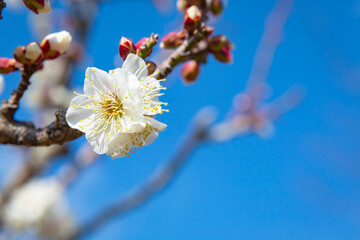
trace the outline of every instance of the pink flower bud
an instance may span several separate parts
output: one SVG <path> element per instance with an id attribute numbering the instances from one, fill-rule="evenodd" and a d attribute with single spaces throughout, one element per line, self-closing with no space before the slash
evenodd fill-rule
<path id="1" fill-rule="evenodd" d="M 147 45 L 149 45 L 149 38 L 143 37 L 145 38 L 140 39 L 136 44 L 135 46 L 137 51 L 138 52 L 142 51 L 144 42 Z M 150 56 L 152 52 L 152 48 L 149 48 L 151 49 L 147 52 L 146 57 Z"/>
<path id="2" fill-rule="evenodd" d="M 184 11 L 189 7 L 193 5 L 200 6 L 201 0 L 177 0 L 177 7 L 179 11 Z"/>
<path id="3" fill-rule="evenodd" d="M 24 46 L 17 46 L 19 47 L 15 48 L 13 55 L 16 60 L 17 61 L 24 64 L 24 63 L 28 62 L 27 61 L 25 57 L 25 53 L 26 49 Z"/>
<path id="4" fill-rule="evenodd" d="M 161 48 L 171 49 L 172 48 L 176 48 L 181 45 L 185 37 L 185 32 L 181 30 L 179 33 L 173 32 L 168 33 L 167 35 L 162 38 L 160 45 Z"/>
<path id="5" fill-rule="evenodd" d="M 194 82 L 198 76 L 198 75 L 200 71 L 200 67 L 199 63 L 194 60 L 191 60 L 184 64 L 183 68 L 182 66 L 181 74 L 183 79 L 185 83 L 190 84 Z"/>
<path id="6" fill-rule="evenodd" d="M 192 6 L 186 10 L 184 18 L 184 28 L 190 33 L 191 33 L 196 29 L 197 29 L 200 23 L 201 18 L 202 14 L 200 9 L 196 6 L 194 5 Z"/>
<path id="7" fill-rule="evenodd" d="M 0 58 L 0 73 L 5 74 L 12 72 L 17 70 L 16 66 L 15 68 L 16 61 L 15 59 L 7 58 Z"/>
<path id="8" fill-rule="evenodd" d="M 213 53 L 215 58 L 219 61 L 222 62 L 227 63 L 231 63 L 233 61 L 233 57 L 231 52 L 229 48 L 225 47 L 222 48 L 222 49 L 218 51 Z"/>
<path id="9" fill-rule="evenodd" d="M 23 0 L 23 1 L 26 6 L 27 7 L 35 13 L 37 14 L 40 13 L 47 13 L 51 11 L 50 3 L 49 0 Z"/>
<path id="10" fill-rule="evenodd" d="M 62 32 L 58 32 L 47 35 L 42 41 L 40 45 L 44 54 L 46 59 L 53 59 L 65 53 L 68 49 L 70 45 L 72 38 L 72 37 L 69 32 L 65 31 L 60 31 Z"/>
<path id="11" fill-rule="evenodd" d="M 132 41 L 132 39 L 127 39 L 129 38 L 122 37 L 119 43 L 119 51 L 121 58 L 123 58 L 125 60 L 129 53 L 136 53 L 136 48 Z"/>
<path id="12" fill-rule="evenodd" d="M 227 38 L 226 36 L 222 35 L 217 35 L 215 36 L 210 38 L 208 41 L 210 51 L 214 52 L 219 51 L 224 47 L 229 48 L 227 49 L 232 49 L 233 47 L 231 43 Z"/>
<path id="13" fill-rule="evenodd" d="M 32 42 L 25 46 L 25 52 L 24 56 L 26 60 L 30 63 L 39 63 L 43 58 L 43 53 L 41 48 L 39 44 L 35 42 Z"/>
<path id="14" fill-rule="evenodd" d="M 211 12 L 215 15 L 219 15 L 222 11 L 223 10 L 222 1 L 220 0 L 212 0 L 210 8 Z"/>
<path id="15" fill-rule="evenodd" d="M 146 61 L 148 71 L 148 75 L 150 75 L 154 73 L 157 67 L 157 66 L 154 62 L 150 61 Z"/>

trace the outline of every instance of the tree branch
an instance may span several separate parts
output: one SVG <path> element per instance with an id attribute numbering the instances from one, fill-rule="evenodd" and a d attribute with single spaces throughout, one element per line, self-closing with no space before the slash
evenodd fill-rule
<path id="1" fill-rule="evenodd" d="M 30 146 L 48 146 L 54 144 L 63 144 L 67 142 L 78 138 L 83 135 L 83 133 L 75 129 L 70 128 L 65 119 L 66 110 L 59 110 L 56 114 L 56 120 L 43 128 L 35 128 L 32 123 L 26 122 L 9 121 L 3 116 L 5 115 L 0 115 L 0 144 L 8 144 Z"/>
<path id="2" fill-rule="evenodd" d="M 2 11 L 5 7 L 6 9 L 6 2 L 5 4 L 4 0 L 0 0 L 0 21 L 3 17 L 2 16 Z"/>
<path id="3" fill-rule="evenodd" d="M 164 78 L 169 74 L 171 73 L 175 66 L 192 58 L 192 55 L 190 51 L 193 48 L 206 37 L 204 26 L 203 24 L 202 26 L 199 31 L 198 31 L 187 39 L 166 59 L 159 65 L 159 73 L 160 71 L 158 78 Z"/>

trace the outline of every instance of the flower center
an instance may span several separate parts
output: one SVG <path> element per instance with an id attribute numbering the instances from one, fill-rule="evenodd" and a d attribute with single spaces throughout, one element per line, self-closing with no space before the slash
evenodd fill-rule
<path id="1" fill-rule="evenodd" d="M 106 115 L 107 117 L 114 116 L 119 116 L 121 117 L 126 114 L 125 113 L 123 110 L 123 105 L 120 100 L 116 99 L 112 99 L 106 98 L 105 99 L 101 101 L 101 105 L 102 113 Z"/>

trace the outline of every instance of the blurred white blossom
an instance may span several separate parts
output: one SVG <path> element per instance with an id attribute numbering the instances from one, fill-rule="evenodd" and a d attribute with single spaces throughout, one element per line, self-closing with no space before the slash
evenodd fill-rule
<path id="1" fill-rule="evenodd" d="M 44 62 L 44 67 L 41 71 L 37 71 L 32 78 L 32 83 L 29 88 L 25 95 L 27 99 L 26 104 L 31 107 L 35 108 L 40 107 L 42 108 L 46 106 L 62 107 L 66 107 L 69 105 L 72 95 L 72 93 L 63 86 L 62 83 L 64 76 L 64 72 L 66 72 L 66 62 L 63 58 L 58 58 L 58 59 Z"/>
<path id="2" fill-rule="evenodd" d="M 74 222 L 67 206 L 62 196 L 63 194 L 63 187 L 56 179 L 43 179 L 39 180 L 34 180 L 14 191 L 2 214 L 3 221 L 9 228 L 15 231 L 34 230 L 42 237 L 49 237 L 53 239 L 64 239 L 71 234 L 75 227 Z"/>

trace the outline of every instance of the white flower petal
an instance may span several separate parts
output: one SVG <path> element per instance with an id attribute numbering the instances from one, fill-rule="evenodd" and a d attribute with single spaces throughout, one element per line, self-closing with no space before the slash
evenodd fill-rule
<path id="1" fill-rule="evenodd" d="M 128 92 L 128 76 L 129 72 L 123 69 L 118 68 L 110 71 L 109 70 L 110 81 L 113 82 L 114 88 L 114 92 L 116 92 L 118 96 L 122 98 L 129 93 Z"/>
<path id="2" fill-rule="evenodd" d="M 134 54 L 130 53 L 127 57 L 122 66 L 122 68 L 136 75 L 139 79 L 140 80 L 148 75 L 147 65 L 143 59 Z"/>
<path id="3" fill-rule="evenodd" d="M 108 73 L 102 70 L 92 67 L 93 68 L 88 68 L 86 69 L 86 73 L 84 85 L 84 94 L 87 95 L 92 95 L 95 93 L 100 94 L 109 92 L 113 92 L 114 87 L 113 86 L 113 82 L 112 82 Z"/>
<path id="4" fill-rule="evenodd" d="M 108 150 L 108 141 L 106 141 L 107 134 L 110 130 L 109 129 L 111 128 L 106 128 L 106 131 L 101 130 L 97 133 L 96 133 L 93 131 L 89 133 L 86 134 L 86 138 L 92 147 L 95 153 L 96 152 L 98 154 L 103 154 L 107 152 Z"/>
<path id="5" fill-rule="evenodd" d="M 160 130 L 160 132 L 165 130 L 167 126 L 167 125 L 158 121 L 151 117 L 146 117 L 146 119 L 152 127 L 156 128 L 159 132 Z"/>
<path id="6" fill-rule="evenodd" d="M 86 124 L 90 124 L 94 119 L 95 115 L 93 111 L 88 107 L 86 107 L 87 105 L 92 103 L 92 100 L 86 96 L 80 95 L 82 96 L 77 96 L 74 98 L 72 100 L 66 114 L 66 119 L 70 127 L 77 129 L 83 132 L 84 132 L 84 126 L 86 126 Z"/>

